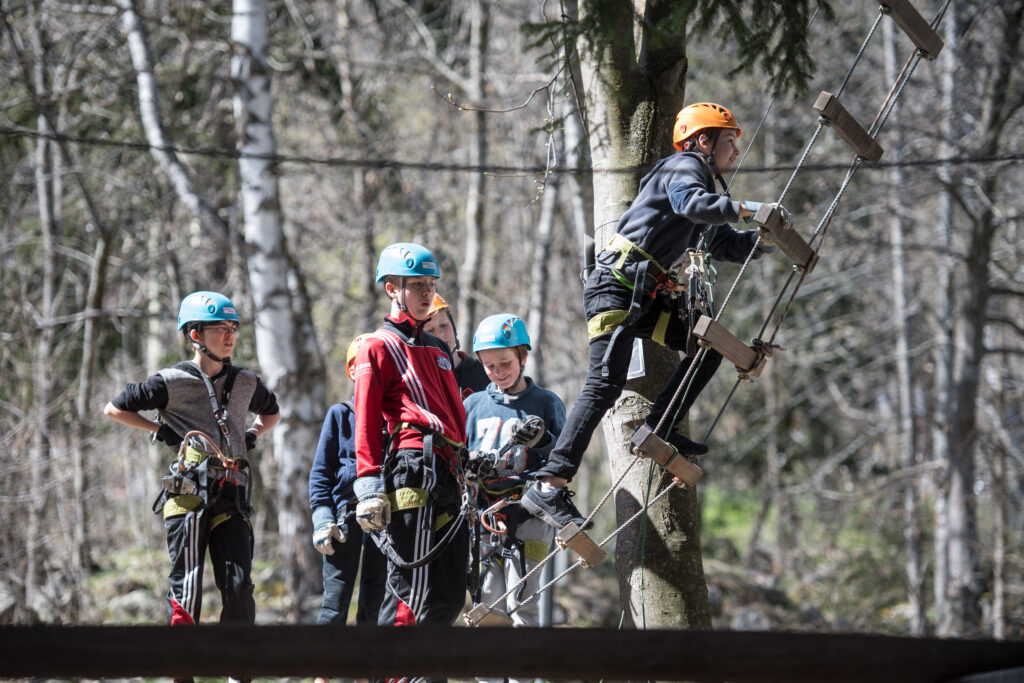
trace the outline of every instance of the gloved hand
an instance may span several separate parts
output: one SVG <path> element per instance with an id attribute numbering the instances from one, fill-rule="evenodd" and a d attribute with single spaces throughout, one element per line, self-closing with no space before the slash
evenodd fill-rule
<path id="1" fill-rule="evenodd" d="M 758 227 L 757 231 L 760 238 L 760 247 L 775 248 L 776 243 L 769 232 L 762 227 Z"/>
<path id="2" fill-rule="evenodd" d="M 169 446 L 169 447 L 176 448 L 182 443 L 182 437 L 175 432 L 170 426 L 165 423 L 161 423 L 158 430 L 154 435 L 155 440 L 163 442 Z"/>
<path id="3" fill-rule="evenodd" d="M 754 216 L 761 207 L 762 203 L 748 200 L 740 202 L 741 209 L 740 212 L 740 216 L 746 223 L 750 223 Z M 745 215 L 743 211 L 748 211 L 749 213 Z"/>
<path id="4" fill-rule="evenodd" d="M 249 451 L 254 450 L 258 436 L 254 432 L 250 431 L 245 431 L 245 438 L 246 450 Z"/>
<path id="5" fill-rule="evenodd" d="M 391 518 L 390 502 L 387 497 L 383 479 L 378 476 L 366 476 L 357 478 L 353 486 L 355 492 L 359 500 L 356 509 L 356 519 L 361 528 L 366 532 L 383 531 L 390 522 Z"/>
<path id="6" fill-rule="evenodd" d="M 780 203 L 773 203 L 772 206 L 779 211 L 783 221 L 784 225 L 788 226 L 792 226 L 792 217 L 789 211 Z"/>
<path id="7" fill-rule="evenodd" d="M 540 417 L 534 416 L 526 416 L 528 417 L 512 428 L 510 436 L 510 441 L 514 444 L 520 444 L 530 448 L 541 444 L 540 443 L 547 435 L 544 421 Z"/>
<path id="8" fill-rule="evenodd" d="M 333 540 L 343 543 L 347 540 L 344 531 L 337 524 L 333 510 L 327 506 L 319 506 L 312 513 L 313 531 L 312 540 L 317 551 L 324 555 L 334 555 Z"/>
<path id="9" fill-rule="evenodd" d="M 480 477 L 486 478 L 494 475 L 495 471 L 495 463 L 497 459 L 497 452 L 493 450 L 478 450 L 470 452 L 468 462 L 468 469 Z"/>

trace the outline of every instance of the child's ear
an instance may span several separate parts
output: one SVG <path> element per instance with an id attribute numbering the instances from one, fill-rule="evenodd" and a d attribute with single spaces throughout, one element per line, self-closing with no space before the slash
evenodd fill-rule
<path id="1" fill-rule="evenodd" d="M 395 285 L 389 281 L 384 282 L 385 288 L 385 292 L 387 296 L 391 299 L 395 299 L 397 296 L 397 291 Z"/>

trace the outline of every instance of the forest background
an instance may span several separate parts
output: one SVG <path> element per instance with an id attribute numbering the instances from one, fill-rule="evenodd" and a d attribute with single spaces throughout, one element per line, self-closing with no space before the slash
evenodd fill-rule
<path id="1" fill-rule="evenodd" d="M 510 310 L 527 319 L 534 345 L 527 373 L 571 403 L 583 383 L 586 342 L 579 276 L 596 226 L 589 151 L 606 133 L 589 118 L 582 75 L 544 45 L 544 24 L 576 14 L 572 3 L 398 0 L 270 1 L 265 36 L 236 20 L 244 4 L 121 0 L 114 4 L 2 1 L 0 111 L 2 307 L 0 373 L 0 623 L 132 623 L 161 621 L 166 559 L 160 519 L 148 513 L 170 451 L 100 418 L 103 404 L 124 386 L 186 356 L 174 319 L 181 296 L 199 288 L 223 291 L 238 303 L 244 320 L 234 361 L 259 370 L 281 399 L 283 422 L 254 454 L 258 617 L 261 622 L 314 621 L 319 602 L 319 557 L 310 545 L 305 480 L 326 406 L 351 396 L 343 358 L 351 337 L 375 328 L 386 306 L 372 275 L 379 249 L 394 241 L 418 241 L 434 250 L 444 271 L 437 290 L 453 304 L 464 349 L 479 319 Z M 1024 628 L 1022 355 L 1022 186 L 1024 78 L 1020 70 L 1024 1 L 914 2 L 928 20 L 944 6 L 939 59 L 921 62 L 881 134 L 883 162 L 860 169 L 836 210 L 816 268 L 801 288 L 776 342 L 784 346 L 758 381 L 740 386 L 714 429 L 699 491 L 703 564 L 714 627 L 1019 637 Z M 721 3 L 737 13 L 702 26 L 696 3 L 680 3 L 679 47 L 685 54 L 685 102 L 717 101 L 733 109 L 751 146 L 731 189 L 734 198 L 770 201 L 781 193 L 819 120 L 810 106 L 819 91 L 845 86 L 844 105 L 866 125 L 913 46 L 885 19 L 851 75 L 848 70 L 876 19 L 877 3 L 850 3 L 815 17 L 804 31 L 810 78 L 777 91 L 769 75 L 778 53 L 762 52 L 751 69 L 739 25 L 756 21 L 761 2 Z M 854 155 L 825 128 L 785 201 L 805 239 L 826 214 Z M 571 574 L 558 588 L 560 622 L 615 626 L 623 613 L 612 563 Z M 779 253 L 748 267 L 721 321 L 743 339 L 754 335 L 792 269 Z M 597 437 L 574 484 L 587 511 L 610 486 L 607 458 Z M 736 379 L 727 363 L 689 416 L 694 437 L 710 428 Z M 736 266 L 717 265 L 719 302 L 740 272 Z M 217 611 L 216 591 L 207 586 L 207 619 Z M 610 512 L 598 519 L 599 532 L 616 526 Z"/>

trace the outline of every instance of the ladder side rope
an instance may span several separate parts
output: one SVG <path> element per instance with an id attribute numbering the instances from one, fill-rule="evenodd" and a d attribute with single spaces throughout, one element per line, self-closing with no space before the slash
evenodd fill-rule
<path id="1" fill-rule="evenodd" d="M 878 134 L 889 116 L 922 56 L 921 51 L 915 51 L 898 78 L 870 129 L 873 138 Z M 812 240 L 821 235 L 814 252 L 818 253 L 839 202 L 849 185 L 856 171 L 861 165 L 861 159 L 858 155 L 852 164 L 842 185 L 812 236 Z M 654 432 L 659 433 L 667 416 L 672 410 L 688 380 L 703 359 L 706 349 L 702 348 L 692 362 Z M 563 549 L 556 547 L 529 572 L 501 596 L 487 607 L 492 610 L 522 585 Z M 602 547 L 635 520 L 677 484 L 674 479 L 665 489 L 616 529 L 597 546 Z M 612 485 L 586 519 L 588 523 L 607 501 L 641 456 L 635 455 L 618 479 Z M 715 320 L 720 318 L 761 241 L 758 237 L 720 308 Z M 844 89 L 855 67 L 861 58 L 884 13 L 880 11 L 839 90 Z M 820 122 L 780 198 L 785 195 L 804 163 L 823 126 Z M 519 607 L 528 603 L 584 562 L 580 559 L 532 595 L 520 602 Z M 777 324 L 769 343 L 774 340 L 807 274 L 803 272 L 791 295 L 784 312 Z M 738 380 L 729 394 L 703 441 L 707 440 L 734 394 L 740 380 Z M 791 274 L 762 327 L 763 333 L 795 274 Z M 951 0 L 947 0 L 933 23 L 933 29 L 937 26 Z"/>
<path id="2" fill-rule="evenodd" d="M 838 99 L 848 83 L 856 67 L 863 56 L 867 47 L 871 40 L 885 13 L 881 6 L 875 20 L 856 55 L 852 64 L 834 96 Z"/>

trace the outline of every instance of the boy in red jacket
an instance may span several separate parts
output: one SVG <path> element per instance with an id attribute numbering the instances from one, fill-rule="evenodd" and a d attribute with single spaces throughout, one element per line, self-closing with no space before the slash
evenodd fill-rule
<path id="1" fill-rule="evenodd" d="M 354 487 L 358 500 L 355 519 L 366 532 L 386 532 L 394 552 L 388 554 L 387 587 L 378 625 L 452 624 L 465 604 L 469 533 L 459 514 L 462 497 L 458 478 L 459 452 L 465 441 L 465 412 L 453 371 L 451 352 L 443 341 L 422 331 L 433 301 L 439 268 L 431 252 L 418 244 L 396 243 L 382 250 L 376 274 L 391 302 L 391 309 L 382 326 L 362 343 L 355 358 L 357 478 Z M 387 453 L 383 455 L 381 425 L 382 416 L 391 437 Z"/>

